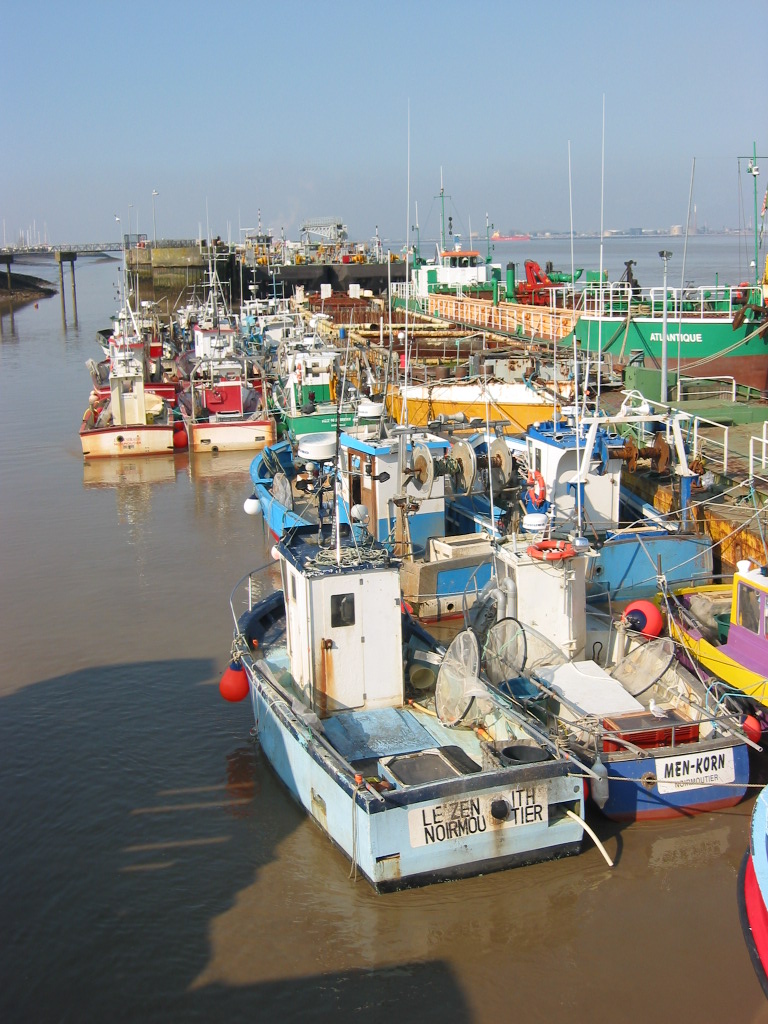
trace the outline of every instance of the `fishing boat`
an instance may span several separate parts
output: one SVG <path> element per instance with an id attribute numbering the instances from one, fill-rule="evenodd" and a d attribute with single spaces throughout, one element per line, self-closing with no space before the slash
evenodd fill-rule
<path id="1" fill-rule="evenodd" d="M 768 568 L 754 566 L 747 558 L 738 563 L 733 581 L 705 586 L 683 587 L 665 592 L 665 607 L 668 613 L 668 628 L 671 636 L 679 642 L 690 659 L 706 677 L 722 681 L 746 696 L 751 706 L 757 702 L 763 709 L 768 708 Z M 761 720 L 768 726 L 768 711 L 757 709 Z"/>
<path id="2" fill-rule="evenodd" d="M 489 690 L 480 670 L 477 646 L 443 648 L 403 611 L 398 562 L 376 542 L 341 524 L 295 528 L 275 548 L 283 589 L 255 602 L 269 587 L 253 572 L 240 583 L 229 600 L 235 624 L 231 663 L 221 682 L 222 695 L 231 701 L 249 696 L 263 753 L 294 798 L 351 862 L 351 874 L 364 876 L 378 892 L 478 874 L 578 852 L 583 838 L 583 778 L 590 770 L 560 752 L 510 700 Z"/>
<path id="3" fill-rule="evenodd" d="M 178 401 L 190 439 L 192 452 L 217 451 L 256 451 L 276 440 L 276 427 L 274 417 L 267 411 L 262 384 L 254 382 L 247 377 L 245 358 L 231 355 L 197 359 L 190 371 L 188 386 L 180 391 Z"/>
<path id="4" fill-rule="evenodd" d="M 288 440 L 267 448 L 251 463 L 252 497 L 245 501 L 246 512 L 261 512 L 271 533 L 278 538 L 294 526 L 331 520 L 336 514 L 343 523 L 363 524 L 369 534 L 402 560 L 401 583 L 404 596 L 419 619 L 425 622 L 461 617 L 461 600 L 471 577 L 482 586 L 489 578 L 492 521 L 489 507 L 484 518 L 478 516 L 464 535 L 452 534 L 448 526 L 451 491 L 461 492 L 463 464 L 452 455 L 455 446 L 446 438 L 424 431 L 398 428 L 382 433 L 377 426 L 306 435 L 293 446 Z M 334 505 L 338 480 L 338 506 Z"/>
<path id="5" fill-rule="evenodd" d="M 170 403 L 160 395 L 149 393 L 144 384 L 148 374 L 146 340 L 132 321 L 128 321 L 120 332 L 110 334 L 109 351 L 108 399 L 102 389 L 92 391 L 79 433 L 84 459 L 165 454 L 187 447 L 188 440 L 183 421 L 175 418 Z"/>
<path id="6" fill-rule="evenodd" d="M 744 856 L 739 875 L 737 892 L 740 918 L 745 939 L 755 971 L 764 993 L 768 996 L 768 786 L 761 790 L 754 806 L 751 819 L 749 846 Z"/>
<path id="7" fill-rule="evenodd" d="M 326 342 L 313 330 L 308 334 L 302 332 L 286 339 L 279 345 L 276 356 L 274 374 L 276 380 L 272 388 L 272 401 L 285 429 L 295 438 L 336 429 L 338 424 L 343 430 L 358 423 L 378 423 L 384 413 L 383 404 L 358 394 L 347 377 L 343 361 L 344 353 Z"/>
<path id="8" fill-rule="evenodd" d="M 522 431 L 546 417 L 553 408 L 572 405 L 576 396 L 573 381 L 568 379 L 552 380 L 551 376 L 542 377 L 534 367 L 528 377 L 523 373 L 513 380 L 501 380 L 478 374 L 464 379 L 444 380 L 424 384 L 407 380 L 387 394 L 388 411 L 395 421 L 422 428 L 440 417 L 449 418 L 460 413 L 467 421 L 478 420 L 483 423 L 488 417 L 508 423 L 511 431 Z"/>
<path id="9" fill-rule="evenodd" d="M 240 333 L 227 308 L 214 266 L 210 271 L 211 283 L 205 308 L 197 321 L 191 324 L 193 346 L 176 361 L 181 382 L 177 401 L 186 425 L 191 452 L 259 450 L 276 440 L 276 424 L 269 411 L 266 385 L 263 375 L 255 379 L 249 372 L 250 361 L 240 347 Z"/>
<path id="10" fill-rule="evenodd" d="M 621 618 L 599 613 L 586 602 L 586 556 L 571 547 L 521 546 L 513 540 L 495 549 L 493 582 L 466 619 L 481 638 L 481 650 L 495 652 L 490 673 L 494 683 L 528 709 L 555 738 L 603 777 L 591 786 L 591 797 L 605 815 L 616 820 L 665 819 L 736 805 L 743 797 L 749 781 L 749 748 L 759 748 L 760 729 L 748 719 L 739 703 L 721 699 L 676 660 L 674 642 L 660 635 L 663 620 L 657 607 L 648 601 L 630 602 Z"/>
<path id="11" fill-rule="evenodd" d="M 671 452 L 658 441 L 647 451 L 616 431 L 641 425 L 647 413 L 629 409 L 611 421 L 593 416 L 577 423 L 572 411 L 567 419 L 539 423 L 522 436 L 500 435 L 485 430 L 456 433 L 468 425 L 461 414 L 431 423 L 436 432 L 408 428 L 380 431 L 312 434 L 296 447 L 275 445 L 254 460 L 250 472 L 255 491 L 248 508 L 262 511 L 270 532 L 279 537 L 287 526 L 333 514 L 330 496 L 339 455 L 343 506 L 338 512 L 347 523 L 352 510 L 367 523 L 370 532 L 404 559 L 401 572 L 404 595 L 420 619 L 427 622 L 461 617 L 463 601 L 471 603 L 490 577 L 489 560 L 492 544 L 519 532 L 521 542 L 572 543 L 589 554 L 587 593 L 591 601 L 614 605 L 657 594 L 660 570 L 673 584 L 711 580 L 713 568 L 711 541 L 683 520 L 639 518 L 630 528 L 620 525 L 621 468 L 629 462 L 634 472 L 643 452 L 650 462 L 658 449 L 668 465 Z M 696 478 L 686 465 L 679 467 L 682 482 Z M 474 590 L 465 595 L 471 578 Z"/>
<path id="12" fill-rule="evenodd" d="M 625 392 L 621 407 L 615 414 L 579 416 L 576 406 L 569 408 L 564 416 L 532 425 L 525 434 L 505 439 L 525 481 L 521 499 L 527 513 L 546 517 L 548 538 L 561 539 L 582 538 L 595 550 L 587 572 L 587 596 L 591 602 L 620 603 L 657 595 L 660 573 L 670 586 L 711 583 L 713 573 L 712 540 L 698 529 L 691 510 L 693 484 L 700 478 L 700 466 L 690 466 L 684 434 L 686 418 L 663 409 L 656 410 L 636 392 Z M 637 500 L 621 479 L 643 473 L 676 480 L 679 487 L 679 508 L 664 517 Z"/>

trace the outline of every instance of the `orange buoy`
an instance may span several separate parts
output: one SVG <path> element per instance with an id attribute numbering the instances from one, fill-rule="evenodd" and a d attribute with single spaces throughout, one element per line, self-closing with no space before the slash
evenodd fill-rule
<path id="1" fill-rule="evenodd" d="M 658 637 L 661 633 L 663 626 L 663 617 L 661 611 L 653 602 L 646 600 L 637 600 L 627 605 L 622 615 L 622 621 L 627 623 L 636 631 L 649 638 Z"/>
<path id="2" fill-rule="evenodd" d="M 185 449 L 188 445 L 188 438 L 186 430 L 183 423 L 182 423 L 180 428 L 176 427 L 174 428 L 173 441 L 173 447 L 176 449 Z"/>
<path id="3" fill-rule="evenodd" d="M 221 696 L 226 700 L 232 702 L 238 702 L 242 700 L 248 695 L 250 687 L 244 667 L 240 660 L 230 662 L 220 681 L 219 687 Z"/>
<path id="4" fill-rule="evenodd" d="M 752 715 L 747 715 L 742 724 L 742 728 L 747 737 L 755 743 L 759 743 L 762 737 L 762 729 L 760 723 L 756 717 Z"/>
<path id="5" fill-rule="evenodd" d="M 566 541 L 543 540 L 531 545 L 527 549 L 527 554 L 535 560 L 558 561 L 575 557 L 576 552 L 572 544 Z"/>
<path id="6" fill-rule="evenodd" d="M 533 472 L 529 472 L 526 483 L 531 503 L 534 508 L 540 508 L 546 500 L 546 485 L 542 474 L 537 470 Z"/>

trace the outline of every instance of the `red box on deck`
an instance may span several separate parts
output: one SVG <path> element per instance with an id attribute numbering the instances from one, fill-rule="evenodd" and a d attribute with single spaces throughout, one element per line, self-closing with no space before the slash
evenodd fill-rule
<path id="1" fill-rule="evenodd" d="M 674 729 L 674 745 L 696 742 L 699 737 L 699 724 L 684 717 L 676 710 L 666 710 L 665 717 L 660 718 L 647 711 L 633 712 L 611 718 L 604 719 L 603 725 L 606 730 L 617 733 L 619 737 L 643 749 L 672 746 Z M 624 745 L 606 737 L 603 742 L 604 752 L 622 752 L 628 749 Z"/>

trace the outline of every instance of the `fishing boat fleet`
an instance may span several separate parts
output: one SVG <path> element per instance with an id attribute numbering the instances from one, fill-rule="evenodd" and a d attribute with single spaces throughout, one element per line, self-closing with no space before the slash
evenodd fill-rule
<path id="1" fill-rule="evenodd" d="M 577 854 L 588 837 L 613 862 L 589 822 L 589 807 L 621 823 L 678 818 L 734 806 L 751 791 L 768 727 L 768 549 L 760 562 L 742 559 L 728 582 L 715 581 L 724 566 L 696 511 L 705 467 L 691 453 L 689 413 L 624 385 L 623 367 L 660 356 L 657 319 L 676 325 L 663 341 L 679 346 L 679 366 L 704 365 L 768 389 L 767 284 L 645 294 L 627 269 L 621 285 L 527 265 L 525 282 L 506 282 L 474 251 L 444 249 L 414 266 L 401 320 L 356 331 L 283 299 L 251 299 L 233 316 L 212 267 L 207 294 L 163 326 L 151 305 L 125 301 L 110 330 L 102 332 L 103 360 L 89 362 L 92 390 L 80 434 L 85 459 L 189 450 L 199 459 L 229 450 L 254 451 L 245 511 L 260 516 L 274 543 L 271 562 L 246 573 L 232 592 L 233 642 L 220 693 L 229 701 L 250 698 L 259 742 L 285 787 L 351 863 L 351 871 L 382 892 Z M 765 794 L 757 802 L 740 887 L 745 929 L 756 964 L 768 965 Z M 648 506 L 629 483 L 643 475 L 671 480 L 678 506 L 665 515 Z"/>
<path id="2" fill-rule="evenodd" d="M 244 576 L 231 598 L 235 637 L 221 689 L 227 700 L 251 699 L 258 734 L 270 761 L 293 795 L 365 878 L 380 892 L 576 853 L 591 831 L 584 810 L 590 804 L 616 821 L 676 818 L 732 806 L 746 796 L 767 722 L 763 691 L 713 673 L 679 641 L 673 613 L 688 591 L 713 587 L 713 542 L 697 530 L 693 498 L 703 470 L 690 458 L 682 414 L 626 391 L 612 416 L 591 412 L 577 397 L 570 407 L 550 393 L 553 416 L 512 434 L 491 416 L 491 397 L 485 398 L 485 415 L 469 418 L 462 409 L 416 424 L 386 415 L 342 425 L 340 401 L 334 429 L 317 429 L 268 445 L 253 459 L 246 512 L 261 515 L 275 543 L 272 563 Z M 621 480 L 639 472 L 673 474 L 679 485 L 680 511 L 671 516 L 645 515 Z M 763 569 L 740 567 L 758 588 Z M 280 582 L 274 591 L 262 577 L 279 571 Z M 755 630 L 766 632 L 759 603 Z"/>

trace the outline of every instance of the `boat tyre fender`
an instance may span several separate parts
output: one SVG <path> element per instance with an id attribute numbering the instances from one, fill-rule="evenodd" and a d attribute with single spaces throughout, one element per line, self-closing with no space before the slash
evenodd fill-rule
<path id="1" fill-rule="evenodd" d="M 569 559 L 575 556 L 576 552 L 572 544 L 566 541 L 544 540 L 531 545 L 527 549 L 527 554 L 534 559 L 554 562 Z"/>
<path id="2" fill-rule="evenodd" d="M 540 508 L 544 503 L 546 499 L 546 486 L 542 475 L 538 470 L 529 474 L 526 482 L 529 489 L 529 495 L 532 505 L 536 508 Z"/>

